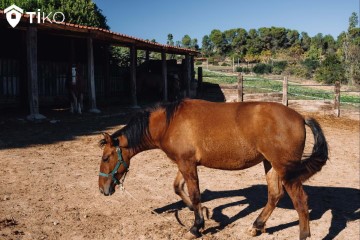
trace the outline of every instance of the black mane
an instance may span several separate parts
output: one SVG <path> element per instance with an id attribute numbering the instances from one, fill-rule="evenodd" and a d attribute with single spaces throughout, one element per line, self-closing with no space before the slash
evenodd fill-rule
<path id="1" fill-rule="evenodd" d="M 166 113 L 166 121 L 167 125 L 169 125 L 176 112 L 179 107 L 183 102 L 183 100 L 173 102 L 164 104 L 158 104 L 145 110 L 135 113 L 130 120 L 126 126 L 119 130 L 113 133 L 111 136 L 114 139 L 122 135 L 126 137 L 128 141 L 128 145 L 125 147 L 135 149 L 133 150 L 138 151 L 151 144 L 151 138 L 149 130 L 149 120 L 151 113 L 155 111 L 160 109 L 164 109 Z M 106 143 L 105 139 L 100 141 L 100 145 L 105 145 Z"/>

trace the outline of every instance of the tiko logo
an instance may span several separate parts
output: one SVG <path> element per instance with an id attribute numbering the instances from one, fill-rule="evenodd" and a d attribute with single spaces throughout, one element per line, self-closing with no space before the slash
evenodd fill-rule
<path id="1" fill-rule="evenodd" d="M 11 5 L 11 6 L 5 9 L 4 12 L 6 15 L 7 20 L 12 27 L 15 28 L 19 22 L 21 18 L 22 12 L 23 14 L 23 9 L 20 8 L 15 5 Z"/>
<path id="2" fill-rule="evenodd" d="M 53 15 L 52 14 L 52 12 L 51 12 L 47 14 L 43 12 L 41 12 L 39 8 L 37 12 L 27 12 L 25 13 L 29 15 L 29 20 L 31 25 L 33 23 L 33 19 L 36 15 L 38 24 L 43 23 L 46 21 L 50 22 L 48 23 L 53 23 L 53 22 L 57 23 L 61 23 L 65 21 L 65 15 L 61 12 L 55 12 Z M 21 17 L 24 11 L 20 8 L 14 4 L 3 10 L 6 15 L 7 20 L 12 27 L 14 28 L 17 26 L 21 19 Z M 58 15 L 61 15 L 62 19 L 63 20 L 59 21 L 56 20 Z M 50 17 L 52 15 L 52 19 L 51 21 Z"/>

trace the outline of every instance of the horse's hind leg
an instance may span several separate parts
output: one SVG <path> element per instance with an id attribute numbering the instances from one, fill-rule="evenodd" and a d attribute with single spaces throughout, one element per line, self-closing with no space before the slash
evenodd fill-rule
<path id="1" fill-rule="evenodd" d="M 251 236 L 255 236 L 259 233 L 261 232 L 265 232 L 265 224 L 268 219 L 275 208 L 279 200 L 280 200 L 284 193 L 282 184 L 281 179 L 278 174 L 275 170 L 267 160 L 266 161 L 265 159 L 264 164 L 266 175 L 266 179 L 268 186 L 268 201 L 264 208 L 253 224 L 249 229 L 248 232 Z"/>
<path id="2" fill-rule="evenodd" d="M 304 240 L 308 237 L 310 237 L 309 215 L 307 200 L 307 195 L 303 189 L 303 188 L 302 184 L 300 180 L 293 182 L 285 182 L 284 184 L 285 188 L 291 199 L 293 203 L 294 207 L 298 213 L 299 217 L 300 233 L 300 240 Z"/>
<path id="3" fill-rule="evenodd" d="M 71 91 L 71 96 L 72 98 L 70 112 L 71 110 L 71 113 L 77 112 L 78 105 L 77 104 L 77 98 L 74 92 L 75 91 Z"/>
<path id="4" fill-rule="evenodd" d="M 179 161 L 178 164 L 179 170 L 183 176 L 188 190 L 190 200 L 194 209 L 195 220 L 193 225 L 190 230 L 185 236 L 186 239 L 193 239 L 201 236 L 200 230 L 204 228 L 205 221 L 202 210 L 199 183 L 196 164 L 195 161 Z"/>
<path id="5" fill-rule="evenodd" d="M 193 210 L 193 207 L 189 197 L 188 196 L 185 192 L 184 189 L 185 182 L 183 176 L 179 170 L 177 174 L 177 175 L 174 181 L 174 185 L 173 183 L 175 193 L 180 196 L 182 200 L 190 210 Z"/>

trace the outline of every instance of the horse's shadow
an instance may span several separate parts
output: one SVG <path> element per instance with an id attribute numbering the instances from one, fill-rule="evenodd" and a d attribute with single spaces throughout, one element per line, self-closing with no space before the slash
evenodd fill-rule
<path id="1" fill-rule="evenodd" d="M 310 220 L 317 220 L 321 218 L 326 211 L 331 210 L 332 217 L 328 234 L 322 239 L 332 239 L 338 235 L 346 226 L 348 221 L 352 221 L 360 219 L 360 190 L 351 188 L 331 187 L 325 187 L 303 186 L 309 197 Z M 256 185 L 245 189 L 224 191 L 211 191 L 206 189 L 201 196 L 203 203 L 216 199 L 242 196 L 246 198 L 236 202 L 232 202 L 216 207 L 213 209 L 211 218 L 220 225 L 206 229 L 203 233 L 214 233 L 225 228 L 228 225 L 243 217 L 264 207 L 267 200 L 267 185 Z M 180 210 L 186 207 L 181 200 L 154 210 L 158 213 Z M 223 210 L 227 208 L 240 205 L 241 204 L 247 204 L 247 207 L 234 216 L 230 217 L 224 214 Z M 267 228 L 267 232 L 270 234 L 299 224 L 297 220 L 289 223 L 285 223 L 274 227 Z M 277 205 L 278 208 L 290 209 L 294 209 L 290 198 L 286 195 Z"/>

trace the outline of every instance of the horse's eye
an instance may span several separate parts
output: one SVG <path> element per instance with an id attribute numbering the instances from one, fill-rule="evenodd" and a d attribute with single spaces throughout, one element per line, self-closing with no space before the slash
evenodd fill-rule
<path id="1" fill-rule="evenodd" d="M 110 156 L 103 156 L 102 159 L 105 163 L 106 162 L 109 160 Z"/>

